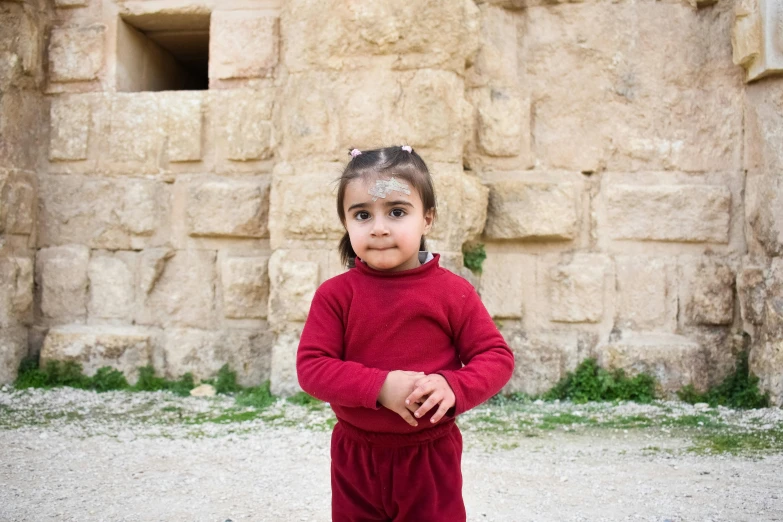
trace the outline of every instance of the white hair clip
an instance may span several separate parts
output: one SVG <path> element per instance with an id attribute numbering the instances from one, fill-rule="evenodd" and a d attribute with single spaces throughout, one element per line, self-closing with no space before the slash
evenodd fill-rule
<path id="1" fill-rule="evenodd" d="M 403 145 L 402 147 L 401 145 L 401 149 L 409 153 L 411 153 L 413 148 L 407 145 Z"/>
<path id="2" fill-rule="evenodd" d="M 353 159 L 354 158 L 363 153 L 359 150 L 355 148 L 350 151 L 350 154 Z"/>

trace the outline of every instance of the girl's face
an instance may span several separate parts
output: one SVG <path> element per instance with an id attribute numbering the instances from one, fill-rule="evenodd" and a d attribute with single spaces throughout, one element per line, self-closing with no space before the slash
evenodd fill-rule
<path id="1" fill-rule="evenodd" d="M 418 253 L 421 237 L 430 231 L 434 218 L 434 209 L 424 210 L 420 195 L 417 190 L 406 182 L 395 178 L 380 177 L 376 179 L 356 179 L 346 185 L 343 204 L 346 220 L 345 226 L 350 238 L 351 245 L 358 257 L 374 269 L 384 271 L 401 271 L 419 267 Z"/>

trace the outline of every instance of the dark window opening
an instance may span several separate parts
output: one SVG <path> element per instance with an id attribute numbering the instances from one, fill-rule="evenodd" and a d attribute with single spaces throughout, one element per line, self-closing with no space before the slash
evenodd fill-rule
<path id="1" fill-rule="evenodd" d="M 118 26 L 117 57 L 117 90 L 125 92 L 177 90 L 208 90 L 209 38 L 210 14 L 205 14 L 173 14 L 163 15 L 155 14 L 124 16 L 120 19 Z"/>

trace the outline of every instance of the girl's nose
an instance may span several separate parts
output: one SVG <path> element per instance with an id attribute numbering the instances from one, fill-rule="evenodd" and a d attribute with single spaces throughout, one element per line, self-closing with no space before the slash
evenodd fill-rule
<path id="1" fill-rule="evenodd" d="M 389 234 L 389 231 L 385 224 L 385 221 L 382 219 L 375 219 L 373 222 L 373 226 L 371 232 L 372 236 L 384 236 Z"/>

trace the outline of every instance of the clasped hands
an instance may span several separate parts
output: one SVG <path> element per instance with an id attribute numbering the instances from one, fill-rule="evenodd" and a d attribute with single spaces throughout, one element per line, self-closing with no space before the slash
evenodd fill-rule
<path id="1" fill-rule="evenodd" d="M 418 426 L 417 419 L 422 417 L 437 405 L 438 409 L 431 419 L 431 423 L 437 423 L 455 404 L 455 394 L 444 377 L 438 374 L 426 374 L 419 372 L 396 370 L 388 373 L 387 377 L 380 391 L 377 401 L 383 406 L 401 416 L 411 426 Z"/>

